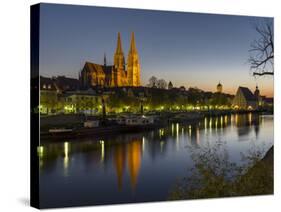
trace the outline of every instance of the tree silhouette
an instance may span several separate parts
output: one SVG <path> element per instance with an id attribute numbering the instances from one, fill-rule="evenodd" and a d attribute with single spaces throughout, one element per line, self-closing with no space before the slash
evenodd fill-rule
<path id="1" fill-rule="evenodd" d="M 251 43 L 249 52 L 250 52 L 249 62 L 250 64 L 250 68 L 253 72 L 254 77 L 255 76 L 272 75 L 274 74 L 274 43 L 273 22 L 271 21 L 264 21 L 264 23 L 255 26 L 255 31 L 259 34 L 259 38 L 255 40 Z"/>

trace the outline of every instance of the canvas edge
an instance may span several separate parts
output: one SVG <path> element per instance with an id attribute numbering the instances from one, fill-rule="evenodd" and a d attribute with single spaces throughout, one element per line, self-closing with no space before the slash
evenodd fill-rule
<path id="1" fill-rule="evenodd" d="M 39 185 L 39 161 L 37 155 L 37 145 L 38 147 L 40 142 L 39 131 L 39 114 L 38 110 L 39 100 L 39 46 L 40 22 L 40 4 L 30 5 L 30 68 L 31 66 L 30 73 L 30 120 L 31 125 L 30 128 L 30 139 L 31 137 L 30 146 L 30 205 L 36 208 L 40 208 Z"/>

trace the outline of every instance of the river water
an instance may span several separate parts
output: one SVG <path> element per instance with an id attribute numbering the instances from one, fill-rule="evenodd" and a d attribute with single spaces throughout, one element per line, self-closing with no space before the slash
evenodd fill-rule
<path id="1" fill-rule="evenodd" d="M 198 123 L 188 124 L 173 123 L 164 128 L 142 133 L 133 133 L 76 139 L 72 140 L 52 141 L 42 144 L 39 155 L 40 169 L 40 197 L 41 207 L 54 207 L 88 205 L 157 201 L 166 201 L 172 188 L 178 180 L 188 175 L 193 164 L 191 156 L 192 150 L 209 147 L 218 142 L 222 142 L 229 156 L 229 160 L 238 164 L 243 163 L 241 159 L 241 153 L 247 154 L 251 149 L 269 149 L 273 142 L 273 116 L 250 114 L 213 117 L 204 119 Z"/>

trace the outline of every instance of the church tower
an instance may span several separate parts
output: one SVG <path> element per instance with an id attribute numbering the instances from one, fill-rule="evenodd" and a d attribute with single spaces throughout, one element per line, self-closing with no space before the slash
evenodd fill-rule
<path id="1" fill-rule="evenodd" d="M 222 93 L 222 89 L 223 89 L 222 85 L 219 81 L 219 84 L 217 86 L 217 93 Z"/>
<path id="2" fill-rule="evenodd" d="M 255 90 L 254 94 L 258 99 L 260 96 L 260 92 L 258 86 L 256 84 L 256 90 Z"/>
<path id="3" fill-rule="evenodd" d="M 125 63 L 124 54 L 122 48 L 121 39 L 120 32 L 118 32 L 117 46 L 116 49 L 114 56 L 114 65 L 116 69 L 124 69 L 125 67 Z"/>
<path id="4" fill-rule="evenodd" d="M 114 56 L 114 68 L 112 74 L 111 86 L 115 87 L 116 86 L 123 86 L 127 83 L 124 82 L 125 74 L 125 63 L 124 54 L 122 48 L 120 32 L 118 32 L 117 45 L 116 50 Z"/>
<path id="5" fill-rule="evenodd" d="M 140 67 L 138 53 L 136 47 L 134 35 L 134 32 L 132 32 L 131 38 L 130 49 L 128 54 L 127 63 L 127 71 L 128 85 L 131 86 L 140 86 Z"/>

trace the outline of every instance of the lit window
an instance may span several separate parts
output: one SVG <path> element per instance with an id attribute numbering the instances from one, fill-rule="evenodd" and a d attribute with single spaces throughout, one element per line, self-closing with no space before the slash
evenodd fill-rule
<path id="1" fill-rule="evenodd" d="M 49 89 L 51 89 L 51 85 L 49 83 L 48 88 Z"/>
<path id="2" fill-rule="evenodd" d="M 43 88 L 46 89 L 46 85 L 44 84 L 43 83 Z"/>

